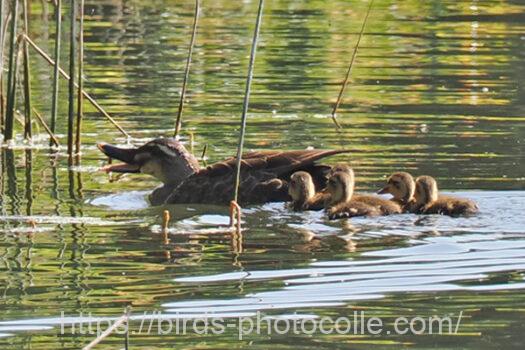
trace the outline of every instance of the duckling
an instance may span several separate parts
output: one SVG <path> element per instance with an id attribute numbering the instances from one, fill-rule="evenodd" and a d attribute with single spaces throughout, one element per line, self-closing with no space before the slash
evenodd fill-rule
<path id="1" fill-rule="evenodd" d="M 290 204 L 290 208 L 296 211 L 311 210 L 321 210 L 324 208 L 324 204 L 328 195 L 326 192 L 315 193 L 315 187 L 312 176 L 307 172 L 303 171 L 299 171 L 292 174 L 289 183 L 288 192 L 293 201 Z"/>
<path id="2" fill-rule="evenodd" d="M 438 190 L 437 183 L 434 178 L 427 176 L 421 176 L 416 179 L 415 201 L 419 207 L 418 212 L 424 214 L 437 214 L 453 216 L 467 215 L 471 215 L 478 212 L 478 206 L 472 200 L 448 196 L 438 196 Z"/>
<path id="3" fill-rule="evenodd" d="M 377 216 L 381 214 L 380 209 L 362 202 L 356 201 L 352 199 L 354 187 L 354 175 L 353 171 L 345 172 L 340 171 L 335 173 L 329 178 L 327 186 L 327 191 L 330 195 L 326 202 L 325 206 L 329 219 L 334 219 L 359 216 Z"/>
<path id="4" fill-rule="evenodd" d="M 390 200 L 396 203 L 401 206 L 403 212 L 417 212 L 417 206 L 415 202 L 414 195 L 416 186 L 412 175 L 406 172 L 396 172 L 389 177 L 387 181 L 387 185 L 377 192 L 379 194 L 384 194 L 389 193 L 394 197 Z"/>
<path id="5" fill-rule="evenodd" d="M 364 203 L 370 205 L 379 209 L 382 215 L 388 215 L 401 213 L 402 211 L 401 205 L 399 203 L 376 196 L 357 193 L 352 196 L 352 200 Z M 354 174 L 352 169 L 348 164 L 340 163 L 333 166 L 328 176 L 330 176 L 338 172 L 342 172 L 350 174 L 354 178 Z"/>

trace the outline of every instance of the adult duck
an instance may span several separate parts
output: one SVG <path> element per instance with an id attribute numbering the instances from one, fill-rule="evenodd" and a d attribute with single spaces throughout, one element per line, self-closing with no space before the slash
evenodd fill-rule
<path id="1" fill-rule="evenodd" d="M 199 164 L 197 159 L 178 141 L 172 138 L 157 138 L 137 148 L 123 148 L 103 143 L 98 144 L 98 148 L 107 156 L 123 162 L 122 164 L 104 166 L 103 170 L 108 172 L 131 173 L 142 173 L 152 175 L 163 183 L 150 194 L 150 201 L 152 205 L 183 203 L 228 204 L 234 192 L 236 165 L 236 157 L 230 158 L 203 168 Z M 297 171 L 306 171 L 311 175 L 317 189 L 324 188 L 331 167 L 314 163 L 322 158 L 349 151 L 345 150 L 297 150 L 295 151 L 257 151 L 243 154 L 241 165 L 241 177 L 238 202 L 242 205 L 281 201 L 289 201 L 288 182 L 291 174 Z"/>

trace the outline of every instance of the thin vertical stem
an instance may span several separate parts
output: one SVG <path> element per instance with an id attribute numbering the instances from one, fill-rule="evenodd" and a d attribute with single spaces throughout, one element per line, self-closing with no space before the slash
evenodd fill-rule
<path id="1" fill-rule="evenodd" d="M 27 42 L 26 40 L 23 40 L 23 48 L 24 70 L 24 92 L 25 112 L 24 135 L 25 139 L 29 139 L 32 137 L 31 114 L 32 110 L 31 103 L 31 82 L 30 73 L 29 52 Z M 28 9 L 29 5 L 27 0 L 23 0 L 24 14 L 24 27 L 25 35 L 28 36 L 29 34 L 29 28 Z"/>
<path id="2" fill-rule="evenodd" d="M 3 91 L 3 63 L 4 59 L 3 54 L 3 48 L 4 38 L 3 34 L 4 16 L 6 13 L 4 10 L 4 0 L 0 0 L 0 126 L 4 126 L 4 107 L 3 98 L 4 100 Z"/>
<path id="3" fill-rule="evenodd" d="M 5 75 L 4 72 L 4 68 L 5 38 L 6 38 L 11 17 L 7 11 L 5 3 L 4 8 L 5 15 L 4 22 L 2 28 L 0 28 L 1 34 L 2 39 L 0 49 L 0 57 L 2 58 L 0 61 L 0 95 L 1 99 L 0 102 L 1 118 L 0 122 L 1 122 L 2 129 L 3 131 L 5 123 L 6 105 L 6 93 L 4 87 L 4 79 Z"/>
<path id="4" fill-rule="evenodd" d="M 186 64 L 185 71 L 181 93 L 179 103 L 174 135 L 175 139 L 178 136 L 181 128 L 183 107 L 186 93 L 186 88 L 189 77 L 190 68 L 191 64 L 193 50 L 196 36 L 198 20 L 200 9 L 200 0 L 196 0 L 195 3 L 194 21 L 193 22 L 192 34 L 190 42 Z"/>
<path id="5" fill-rule="evenodd" d="M 79 41 L 78 60 L 78 79 L 77 112 L 77 116 L 75 144 L 75 152 L 79 158 L 80 151 L 81 141 L 81 130 L 83 115 L 83 96 L 82 92 L 83 88 L 83 77 L 84 55 L 84 0 L 80 0 L 79 13 L 79 36 L 78 43 Z"/>
<path id="6" fill-rule="evenodd" d="M 18 54 L 15 48 L 17 26 L 18 10 L 18 0 L 12 0 L 12 15 L 10 39 L 10 45 L 8 69 L 7 96 L 6 116 L 4 134 L 4 140 L 9 140 L 13 138 L 14 124 L 14 104 L 15 100 L 14 97 L 16 90 L 16 75 L 15 66 L 16 68 L 15 56 Z"/>
<path id="7" fill-rule="evenodd" d="M 52 99 L 50 128 L 53 134 L 55 133 L 56 129 L 56 124 L 58 105 L 59 81 L 60 50 L 61 50 L 61 9 L 61 0 L 56 0 L 55 5 L 55 59 L 53 81 Z M 51 139 L 50 142 L 51 145 Z"/>
<path id="8" fill-rule="evenodd" d="M 234 201 L 237 202 L 238 198 L 240 182 L 241 162 L 242 158 L 243 146 L 245 134 L 247 114 L 248 110 L 251 86 L 253 75 L 253 71 L 256 53 L 257 44 L 263 12 L 264 0 L 259 0 L 259 5 L 254 33 L 253 37 L 246 83 L 245 94 L 243 104 L 243 108 L 241 120 L 241 126 L 238 144 L 236 167 L 236 173 L 235 186 Z"/>
<path id="9" fill-rule="evenodd" d="M 374 0 L 370 0 L 369 6 L 364 19 L 362 25 L 358 38 L 357 42 L 355 46 L 347 72 L 340 91 L 336 102 L 333 108 L 331 115 L 333 121 L 338 129 L 343 128 L 337 120 L 337 111 L 342 100 L 343 95 L 349 80 L 353 65 L 357 56 L 358 51 L 361 39 L 364 33 L 365 28 Z"/>
<path id="10" fill-rule="evenodd" d="M 69 74 L 70 78 L 69 83 L 69 100 L 68 124 L 67 133 L 67 151 L 70 161 L 72 160 L 73 148 L 73 138 L 75 115 L 75 77 L 76 71 L 75 67 L 76 41 L 76 0 L 71 0 L 70 9 L 70 41 L 69 64 Z"/>

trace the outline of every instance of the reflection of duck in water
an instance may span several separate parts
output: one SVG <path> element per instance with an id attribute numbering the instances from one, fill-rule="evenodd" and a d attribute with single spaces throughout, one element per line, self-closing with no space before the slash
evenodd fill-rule
<path id="1" fill-rule="evenodd" d="M 443 196 L 438 194 L 438 189 L 436 180 L 429 176 L 421 176 L 416 179 L 415 201 L 418 208 L 416 212 L 423 214 L 437 214 L 454 216 L 467 215 L 471 215 L 477 213 L 478 209 L 476 203 L 471 200 L 449 196 Z"/>
<path id="2" fill-rule="evenodd" d="M 150 195 L 150 201 L 153 205 L 181 203 L 228 204 L 234 191 L 234 181 L 236 169 L 236 158 L 230 158 L 204 168 L 200 167 L 196 158 L 188 152 L 179 141 L 169 138 L 160 138 L 149 142 L 139 148 L 121 148 L 107 144 L 98 144 L 99 149 L 107 156 L 125 162 L 122 164 L 105 166 L 104 170 L 125 173 L 141 173 L 150 174 L 164 183 Z M 314 164 L 317 160 L 336 154 L 347 152 L 343 150 L 301 150 L 297 151 L 261 151 L 251 152 L 243 155 L 241 166 L 241 179 L 239 197 L 240 204 L 251 204 L 289 200 L 288 189 L 288 180 L 294 171 L 304 171 L 310 174 L 317 188 L 324 188 L 326 181 L 326 174 L 330 168 L 326 166 Z"/>

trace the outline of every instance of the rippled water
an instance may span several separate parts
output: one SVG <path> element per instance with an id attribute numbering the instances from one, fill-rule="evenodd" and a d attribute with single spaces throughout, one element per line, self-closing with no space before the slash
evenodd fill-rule
<path id="1" fill-rule="evenodd" d="M 328 162 L 349 161 L 355 169 L 360 191 L 378 190 L 388 174 L 398 169 L 435 176 L 444 190 L 477 200 L 481 214 L 468 218 L 408 215 L 330 222 L 320 213 L 291 213 L 280 203 L 244 208 L 242 237 L 226 232 L 227 208 L 204 206 L 171 206 L 170 244 L 164 244 L 158 229 L 163 208 L 148 207 L 145 196 L 157 183 L 144 176 L 111 176 L 95 171 L 106 162 L 94 145 L 99 141 L 129 143 L 91 107 L 87 107 L 82 165 L 69 169 L 62 149 L 57 157 L 48 151 L 46 137 L 41 133 L 28 149 L 21 140 L 1 151 L 0 226 L 0 349 L 79 349 L 96 336 L 71 333 L 71 323 L 89 319 L 117 319 L 129 303 L 132 307 L 134 331 L 142 321 L 161 317 L 222 317 L 230 319 L 257 315 L 306 319 L 351 316 L 357 309 L 392 326 L 396 317 L 462 316 L 457 335 L 336 334 L 252 334 L 239 341 L 236 328 L 221 334 L 131 334 L 131 348 L 340 348 L 521 348 L 524 316 L 525 220 L 523 145 L 525 133 L 524 62 L 525 6 L 519 1 L 375 1 L 339 117 L 345 129 L 337 132 L 328 116 L 344 75 L 368 4 L 360 1 L 267 1 L 256 65 L 246 143 L 246 149 L 350 148 L 352 153 L 331 158 Z M 172 133 L 193 11 L 193 1 L 96 1 L 86 1 L 86 89 L 132 134 L 134 144 Z M 206 144 L 208 164 L 234 154 L 256 1 L 204 1 L 191 75 L 183 127 L 183 141 L 199 156 Z M 48 52 L 53 52 L 53 6 L 32 1 L 31 37 Z M 49 115 L 50 69 L 32 53 L 34 102 L 43 115 Z M 122 336 L 114 334 L 96 348 L 122 348 Z M 67 113 L 66 83 L 59 112 Z M 64 145 L 65 117 L 57 125 Z M 67 45 L 63 46 L 63 62 L 67 62 Z M 61 323 L 66 323 L 66 334 L 61 334 Z M 189 131 L 195 135 L 191 148 Z"/>

